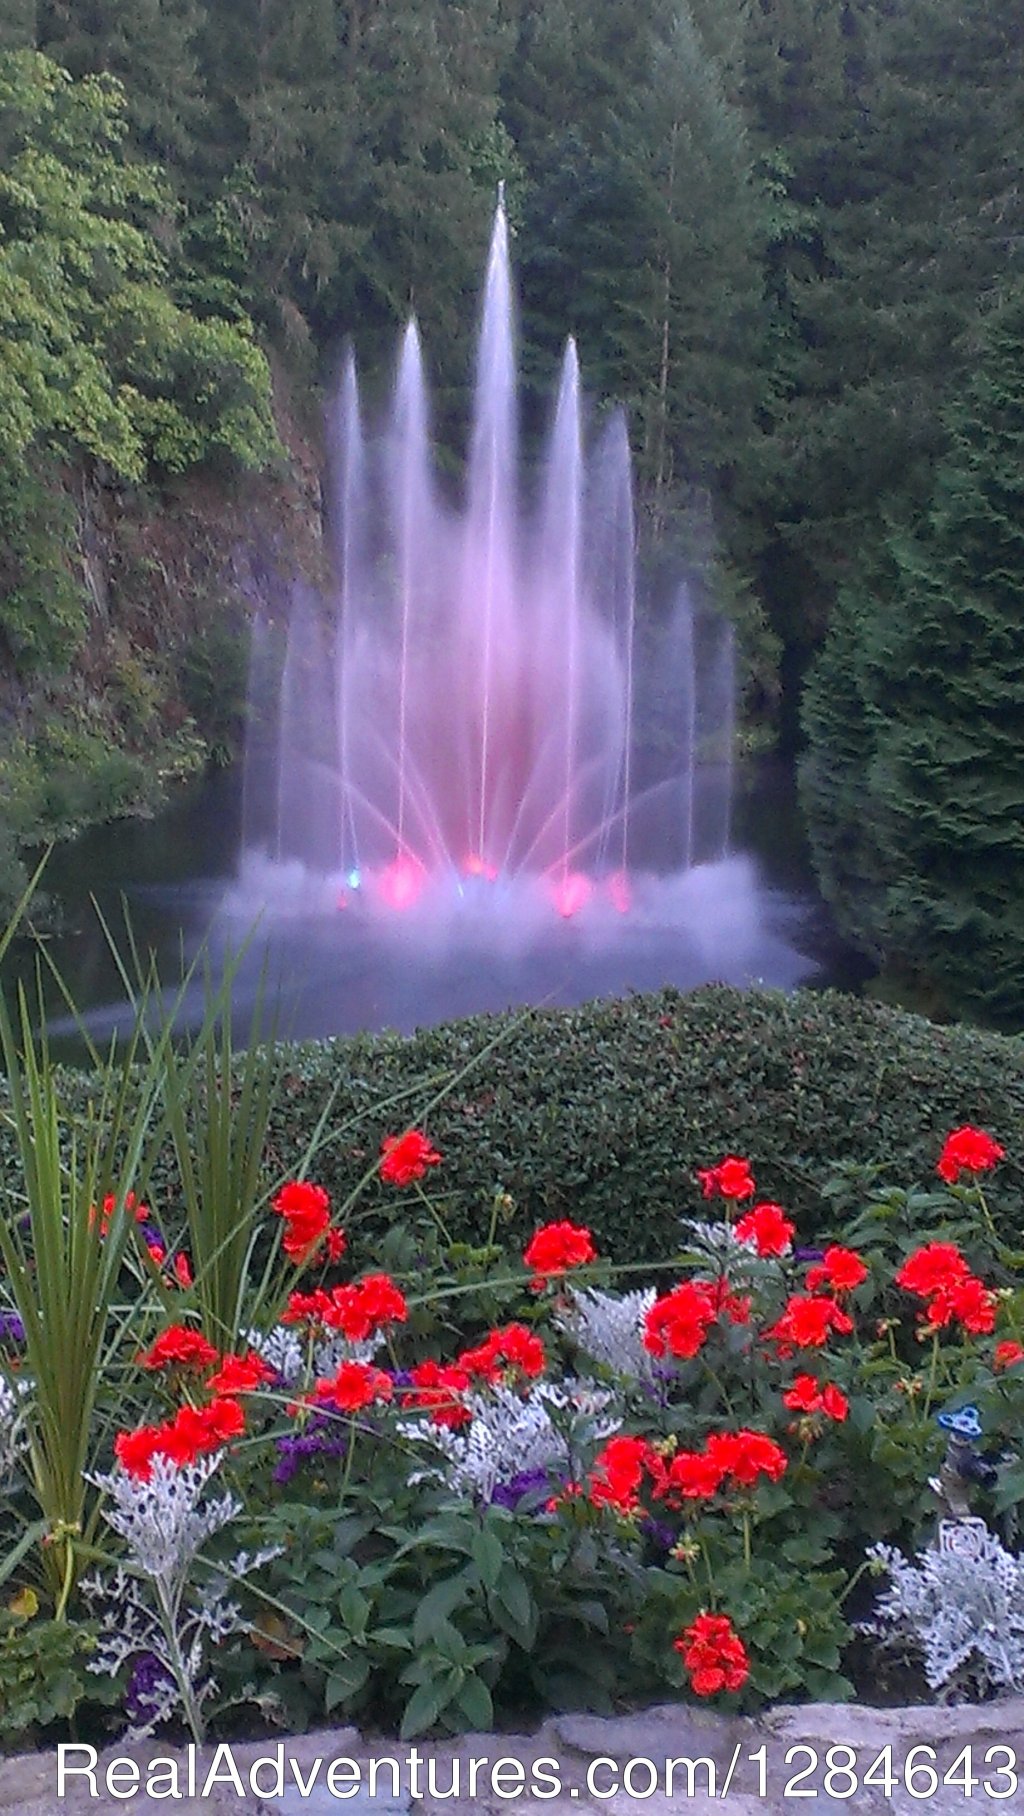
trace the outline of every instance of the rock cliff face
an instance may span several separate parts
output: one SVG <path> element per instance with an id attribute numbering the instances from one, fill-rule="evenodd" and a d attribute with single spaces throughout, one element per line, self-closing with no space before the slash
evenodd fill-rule
<path id="1" fill-rule="evenodd" d="M 207 466 L 158 487 L 129 487 L 103 471 L 66 468 L 60 479 L 68 534 L 62 557 L 81 597 L 84 632 L 66 669 L 25 678 L 0 660 L 0 834 L 23 845 L 68 834 L 91 822 L 152 809 L 171 780 L 198 772 L 208 761 L 230 761 L 239 743 L 245 699 L 247 622 L 257 607 L 274 612 L 298 576 L 318 585 L 326 580 L 319 448 L 314 406 L 303 412 L 284 376 L 275 374 L 275 416 L 284 454 L 276 469 L 260 474 Z"/>

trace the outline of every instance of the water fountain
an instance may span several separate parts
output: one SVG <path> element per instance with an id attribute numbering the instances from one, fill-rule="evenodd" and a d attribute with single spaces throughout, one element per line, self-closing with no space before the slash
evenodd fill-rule
<path id="1" fill-rule="evenodd" d="M 731 626 L 719 617 L 695 614 L 683 589 L 669 612 L 638 614 L 631 459 L 624 416 L 616 412 L 591 432 L 575 343 L 568 339 L 534 496 L 520 479 L 513 302 L 506 214 L 499 198 L 487 267 L 466 478 L 458 504 L 443 490 L 432 462 L 428 390 L 418 328 L 411 320 L 401 340 L 389 410 L 378 434 L 367 433 L 354 354 L 349 353 L 332 417 L 329 513 L 336 587 L 329 600 L 297 588 L 286 611 L 255 624 L 241 869 L 224 905 L 229 923 L 263 916 L 285 973 L 315 946 L 317 971 L 409 973 L 409 1002 L 395 1011 L 344 1008 L 341 1021 L 427 1019 L 466 1008 L 718 977 L 792 982 L 807 966 L 766 931 L 763 897 L 751 862 L 730 852 L 734 676 Z M 489 956 L 484 1001 L 449 986 L 471 949 Z M 662 730 L 661 754 L 638 736 L 656 717 Z"/>

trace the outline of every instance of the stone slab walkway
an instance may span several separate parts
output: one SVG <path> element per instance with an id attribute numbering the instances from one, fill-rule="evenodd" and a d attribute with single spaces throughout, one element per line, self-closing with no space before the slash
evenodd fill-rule
<path id="1" fill-rule="evenodd" d="M 393 1816 L 410 1810 L 420 1816 L 489 1816 L 524 1808 L 557 1816 L 662 1816 L 685 1809 L 697 1816 L 790 1816 L 802 1808 L 821 1813 L 853 1809 L 867 1816 L 944 1816 L 988 1809 L 1024 1812 L 1024 1697 L 975 1706 L 881 1710 L 857 1705 L 782 1707 L 758 1719 L 720 1717 L 702 1709 L 670 1704 L 622 1717 L 556 1716 L 531 1735 L 468 1735 L 448 1743 L 401 1742 L 345 1729 L 202 1750 L 163 1749 L 158 1740 L 96 1754 L 82 1747 L 0 1760 L 0 1816 L 35 1816 L 117 1810 L 174 1812 L 186 1816 L 344 1816 Z"/>

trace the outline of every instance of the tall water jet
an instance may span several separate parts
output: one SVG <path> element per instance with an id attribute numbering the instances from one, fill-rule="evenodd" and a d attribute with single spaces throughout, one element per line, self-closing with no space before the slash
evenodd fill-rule
<path id="1" fill-rule="evenodd" d="M 430 531 L 429 454 L 425 387 L 420 339 L 415 320 L 410 320 L 403 339 L 396 384 L 391 453 L 394 473 L 394 528 L 398 581 L 399 645 L 399 693 L 397 747 L 396 857 L 407 857 L 406 830 L 409 782 L 409 722 L 410 690 L 415 679 L 412 664 L 414 635 L 419 628 L 413 620 L 420 599 L 418 570 Z"/>
<path id="2" fill-rule="evenodd" d="M 499 753 L 493 718 L 496 683 L 496 641 L 504 638 L 506 659 L 515 652 L 508 648 L 515 634 L 512 610 L 515 583 L 513 536 L 517 450 L 514 333 L 507 218 L 501 196 L 495 217 L 488 260 L 477 363 L 474 417 L 471 437 L 463 583 L 463 685 L 477 697 L 479 721 L 467 834 L 468 846 L 485 864 L 490 843 L 488 821 L 489 794 Z"/>
<path id="3" fill-rule="evenodd" d="M 342 828 L 342 864 L 347 874 L 358 874 L 360 861 L 357 831 L 352 805 L 353 789 L 350 743 L 351 700 L 350 687 L 354 667 L 357 603 L 370 582 L 370 564 L 365 542 L 368 503 L 366 458 L 354 348 L 347 348 L 340 397 L 331 413 L 329 443 L 333 457 L 332 538 L 337 589 L 336 685 Z"/>
<path id="4" fill-rule="evenodd" d="M 625 413 L 616 409 L 602 434 L 594 454 L 587 514 L 587 585 L 591 595 L 612 626 L 622 672 L 622 718 L 621 759 L 616 773 L 611 776 L 603 812 L 608 833 L 598 850 L 598 862 L 603 861 L 609 850 L 617 852 L 619 869 L 624 878 L 628 872 L 635 698 L 636 613 L 635 528 L 631 457 Z"/>

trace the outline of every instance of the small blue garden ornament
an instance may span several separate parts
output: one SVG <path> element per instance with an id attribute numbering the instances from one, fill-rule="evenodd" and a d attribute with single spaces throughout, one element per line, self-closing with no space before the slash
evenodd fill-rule
<path id="1" fill-rule="evenodd" d="M 938 1538 L 940 1550 L 971 1551 L 977 1542 L 978 1532 L 986 1533 L 985 1523 L 970 1514 L 970 1490 L 973 1485 L 991 1486 L 997 1476 L 994 1464 L 979 1454 L 977 1447 L 983 1435 L 981 1420 L 976 1406 L 969 1404 L 937 1415 L 937 1424 L 947 1435 L 946 1451 L 937 1476 L 929 1479 L 929 1486 L 939 1501 L 940 1517 Z"/>

